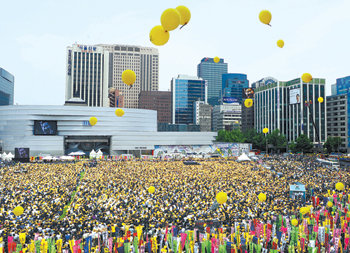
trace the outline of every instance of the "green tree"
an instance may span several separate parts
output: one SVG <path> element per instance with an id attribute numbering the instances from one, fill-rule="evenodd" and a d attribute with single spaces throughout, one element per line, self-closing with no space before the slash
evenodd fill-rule
<path id="1" fill-rule="evenodd" d="M 328 137 L 326 143 L 323 145 L 327 148 L 327 152 L 329 153 L 333 152 L 337 152 L 339 151 L 339 147 L 340 147 L 342 143 L 342 139 L 339 137 Z"/>
<path id="2" fill-rule="evenodd" d="M 287 144 L 286 137 L 282 134 L 279 133 L 281 132 L 277 129 L 271 132 L 271 133 L 267 135 L 267 140 L 268 144 L 272 144 L 273 145 L 275 150 L 285 149 L 286 147 L 286 142 Z"/>
<path id="3" fill-rule="evenodd" d="M 253 148 L 256 149 L 262 150 L 266 150 L 266 138 L 264 134 L 262 133 L 257 133 L 253 138 Z"/>
<path id="4" fill-rule="evenodd" d="M 240 129 L 235 129 L 230 132 L 230 142 L 240 143 L 244 143 L 246 139 L 245 138 L 243 134 Z"/>
<path id="5" fill-rule="evenodd" d="M 307 135 L 302 134 L 296 139 L 296 143 L 294 144 L 293 142 L 290 146 L 291 150 L 294 152 L 299 152 L 308 153 L 312 152 L 313 146 L 312 142 L 311 141 L 307 136 Z"/>
<path id="6" fill-rule="evenodd" d="M 257 134 L 256 129 L 252 128 L 251 129 L 245 130 L 243 133 L 243 135 L 247 143 L 252 143 L 253 145 L 254 139 L 254 138 Z"/>

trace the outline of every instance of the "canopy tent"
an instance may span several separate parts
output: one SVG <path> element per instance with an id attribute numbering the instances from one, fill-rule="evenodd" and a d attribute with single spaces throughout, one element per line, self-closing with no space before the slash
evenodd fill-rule
<path id="1" fill-rule="evenodd" d="M 75 151 L 77 152 L 72 152 L 68 154 L 71 156 L 73 155 L 74 156 L 80 156 L 85 155 L 85 152 L 81 151 Z"/>
<path id="2" fill-rule="evenodd" d="M 94 148 L 90 153 L 90 158 L 96 158 L 97 153 L 94 151 Z"/>
<path id="3" fill-rule="evenodd" d="M 60 159 L 63 160 L 74 160 L 75 158 L 71 156 L 61 156 Z"/>
<path id="4" fill-rule="evenodd" d="M 242 155 L 237 158 L 237 162 L 247 161 L 251 161 L 251 160 L 244 152 Z"/>

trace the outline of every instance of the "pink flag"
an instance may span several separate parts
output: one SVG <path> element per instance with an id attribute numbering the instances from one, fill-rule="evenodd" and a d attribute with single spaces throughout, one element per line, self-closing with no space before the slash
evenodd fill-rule
<path id="1" fill-rule="evenodd" d="M 181 236 L 181 248 L 183 251 L 183 247 L 184 248 L 187 236 L 187 234 L 186 233 L 182 233 Z"/>

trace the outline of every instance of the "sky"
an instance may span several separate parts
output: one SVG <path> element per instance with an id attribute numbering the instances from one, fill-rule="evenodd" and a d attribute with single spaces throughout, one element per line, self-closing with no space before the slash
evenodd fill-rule
<path id="1" fill-rule="evenodd" d="M 90 45 L 101 43 L 153 46 L 149 39 L 149 32 L 153 26 L 160 24 L 160 16 L 165 9 L 185 5 L 190 9 L 192 15 L 189 25 L 171 32 L 169 41 L 166 45 L 159 47 L 160 61 L 159 65 L 160 90 L 170 90 L 170 79 L 180 74 L 196 75 L 197 65 L 203 57 L 221 57 L 228 63 L 228 73 L 246 73 L 251 83 L 264 77 L 271 76 L 281 81 L 286 81 L 299 77 L 307 71 L 317 78 L 326 78 L 326 93 L 330 96 L 330 87 L 338 78 L 350 75 L 350 14 L 350 0 L 171 0 L 130 0 L 126 1 L 114 0 L 34 0 L 30 1 L 18 0 L 16 1 L 3 1 L 1 5 L 0 26 L 0 66 L 15 75 L 15 104 L 62 105 L 65 99 L 66 47 L 75 43 Z M 258 19 L 259 11 L 268 9 L 272 14 L 271 27 L 261 24 Z M 283 49 L 277 48 L 276 41 L 283 38 L 285 45 Z"/>

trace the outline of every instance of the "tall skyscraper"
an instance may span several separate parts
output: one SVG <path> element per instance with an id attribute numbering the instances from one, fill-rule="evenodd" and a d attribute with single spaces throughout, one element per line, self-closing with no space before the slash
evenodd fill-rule
<path id="1" fill-rule="evenodd" d="M 219 63 L 215 63 L 213 58 L 203 58 L 197 67 L 197 76 L 202 78 L 208 82 L 208 103 L 213 106 L 221 104 L 220 103 L 220 101 L 222 89 L 222 75 L 227 73 L 228 69 L 228 67 L 227 63 L 224 63 L 224 59 L 220 59 Z"/>
<path id="2" fill-rule="evenodd" d="M 222 103 L 230 103 L 234 102 L 242 104 L 242 90 L 249 87 L 249 82 L 247 79 L 247 75 L 243 74 L 229 73 L 222 75 L 222 90 L 221 97 Z"/>
<path id="3" fill-rule="evenodd" d="M 173 78 L 171 82 L 172 102 L 172 124 L 193 124 L 194 120 L 193 119 L 194 101 L 203 101 L 207 104 L 207 81 L 201 78 L 183 75 L 178 75 L 178 78 Z"/>
<path id="4" fill-rule="evenodd" d="M 0 69 L 0 106 L 3 105 L 13 105 L 14 103 L 14 76 L 5 70 L 1 68 Z"/>
<path id="5" fill-rule="evenodd" d="M 108 94 L 108 82 L 109 74 L 108 76 L 109 64 L 109 53 L 101 47 L 75 44 L 67 48 L 67 62 L 66 85 L 66 101 L 67 101 L 73 98 L 79 98 L 85 101 L 88 106 L 99 107 L 106 107 L 109 105 Z"/>
<path id="6" fill-rule="evenodd" d="M 160 123 L 171 123 L 171 92 L 169 91 L 141 91 L 139 97 L 139 108 L 141 109 L 145 109 L 156 110 L 157 112 L 157 122 Z"/>
<path id="7" fill-rule="evenodd" d="M 309 83 L 304 83 L 298 78 L 285 82 L 280 82 L 275 79 L 269 77 L 254 83 L 255 88 L 254 103 L 254 119 L 255 127 L 258 132 L 262 132 L 263 128 L 268 128 L 270 132 L 278 128 L 282 134 L 284 134 L 289 142 L 294 141 L 302 134 L 307 135 L 315 144 L 319 140 L 324 143 L 327 131 L 326 126 L 326 116 L 325 103 L 318 103 L 318 97 L 325 97 L 325 79 L 315 78 Z M 313 126 L 314 121 L 316 132 Z"/>
<path id="8" fill-rule="evenodd" d="M 138 108 L 139 91 L 157 91 L 159 86 L 159 56 L 158 49 L 155 48 L 115 44 L 111 45 L 101 44 L 96 45 L 101 46 L 110 53 L 109 74 L 109 88 L 114 88 L 120 92 L 124 97 L 124 104 L 125 108 Z M 122 72 L 127 69 L 130 69 L 134 71 L 136 75 L 136 80 L 131 88 L 124 83 L 121 78 Z"/>

